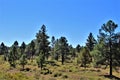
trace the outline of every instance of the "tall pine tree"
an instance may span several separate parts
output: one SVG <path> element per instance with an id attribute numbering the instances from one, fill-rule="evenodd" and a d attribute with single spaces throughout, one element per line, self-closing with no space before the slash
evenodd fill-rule
<path id="1" fill-rule="evenodd" d="M 67 39 L 65 37 L 61 37 L 59 40 L 59 48 L 61 55 L 62 60 L 61 58 L 62 62 L 62 66 L 63 65 L 66 57 L 69 49 L 68 50 L 68 46 Z"/>
<path id="2" fill-rule="evenodd" d="M 109 20 L 105 25 L 104 23 L 99 31 L 100 35 L 99 38 L 100 36 L 101 40 L 104 40 L 106 48 L 104 49 L 106 49 L 106 53 L 104 53 L 108 56 L 106 58 L 109 62 L 110 70 L 109 75 L 112 76 L 112 72 L 113 60 L 113 54 L 114 56 L 113 52 L 114 54 L 113 47 L 114 49 L 113 45 L 115 40 L 114 35 L 115 37 L 115 29 L 119 26 L 116 24 L 111 20 Z"/>
<path id="3" fill-rule="evenodd" d="M 90 51 L 92 51 L 94 47 L 95 44 L 97 43 L 95 39 L 92 34 L 91 32 L 88 37 L 86 45 Z"/>
<path id="4" fill-rule="evenodd" d="M 39 55 L 38 62 L 39 62 L 41 63 L 39 63 L 37 64 L 40 65 L 38 64 L 42 63 L 42 64 L 44 63 L 40 61 L 42 60 L 43 61 L 45 61 L 45 57 L 46 58 L 48 59 L 49 53 L 48 54 L 50 47 L 49 46 L 50 42 L 48 40 L 49 37 L 46 33 L 46 26 L 44 25 L 42 25 L 41 29 L 36 35 L 38 46 L 39 51 Z M 42 57 L 41 58 L 41 56 L 42 56 Z"/>

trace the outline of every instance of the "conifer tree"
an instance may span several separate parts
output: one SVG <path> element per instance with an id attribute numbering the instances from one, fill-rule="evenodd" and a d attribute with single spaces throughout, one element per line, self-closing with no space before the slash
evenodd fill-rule
<path id="1" fill-rule="evenodd" d="M 88 37 L 86 45 L 90 51 L 92 51 L 96 43 L 97 43 L 95 39 L 92 34 L 91 32 Z"/>
<path id="2" fill-rule="evenodd" d="M 89 65 L 92 60 L 92 56 L 91 56 L 88 48 L 86 47 L 85 46 L 81 52 L 81 66 L 85 67 L 86 69 L 88 63 Z"/>

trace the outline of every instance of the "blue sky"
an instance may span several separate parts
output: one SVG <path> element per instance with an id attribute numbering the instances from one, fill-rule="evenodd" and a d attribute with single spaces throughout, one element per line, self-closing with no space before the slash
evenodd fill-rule
<path id="1" fill-rule="evenodd" d="M 7 45 L 10 46 L 11 46 L 15 40 L 19 41 L 20 45 L 21 43 L 21 42 L 25 41 L 25 43 L 29 43 L 31 40 L 36 38 L 35 36 L 38 31 L 42 25 L 43 24 L 45 24 L 47 28 L 47 33 L 51 38 L 51 36 L 55 36 L 57 38 L 64 36 L 68 39 L 68 42 L 74 46 L 78 45 L 76 44 L 84 45 L 89 34 L 91 32 L 93 33 L 94 37 L 96 37 L 98 33 L 98 31 L 103 23 L 105 23 L 109 20 L 111 19 L 112 20 L 119 25 L 120 24 L 120 0 L 0 0 L 0 43 L 3 42 Z M 117 32 L 118 31 L 120 31 L 120 26 L 118 26 Z"/>

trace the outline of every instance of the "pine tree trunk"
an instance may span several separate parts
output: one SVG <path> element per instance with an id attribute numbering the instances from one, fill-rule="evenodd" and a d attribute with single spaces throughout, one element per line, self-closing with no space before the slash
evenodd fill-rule
<path id="1" fill-rule="evenodd" d="M 111 40 L 110 38 L 110 54 L 109 52 L 110 56 L 110 60 L 109 58 L 110 62 L 110 71 L 109 75 L 112 76 L 112 52 L 111 45 L 112 47 Z"/>
<path id="2" fill-rule="evenodd" d="M 110 76 L 112 76 L 112 55 L 109 56 L 111 56 L 110 59 Z"/>
<path id="3" fill-rule="evenodd" d="M 23 71 L 24 69 L 24 64 L 23 66 Z"/>

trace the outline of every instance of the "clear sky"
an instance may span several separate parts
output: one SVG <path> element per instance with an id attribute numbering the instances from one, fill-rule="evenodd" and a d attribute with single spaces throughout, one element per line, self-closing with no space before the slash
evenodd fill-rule
<path id="1" fill-rule="evenodd" d="M 93 33 L 94 37 L 96 37 L 98 33 L 98 31 L 103 23 L 105 23 L 109 20 L 111 19 L 112 20 L 119 25 L 119 28 L 116 30 L 120 31 L 120 0 L 0 0 L 0 43 L 3 42 L 7 45 L 10 46 L 12 45 L 15 40 L 19 41 L 20 45 L 21 43 L 21 42 L 25 41 L 25 43 L 29 43 L 31 40 L 36 38 L 35 36 L 38 31 L 42 25 L 43 24 L 45 24 L 47 28 L 47 33 L 51 38 L 51 36 L 55 36 L 57 38 L 64 36 L 68 39 L 68 42 L 74 46 L 78 45 L 76 44 L 84 45 L 89 34 L 91 32 Z"/>

